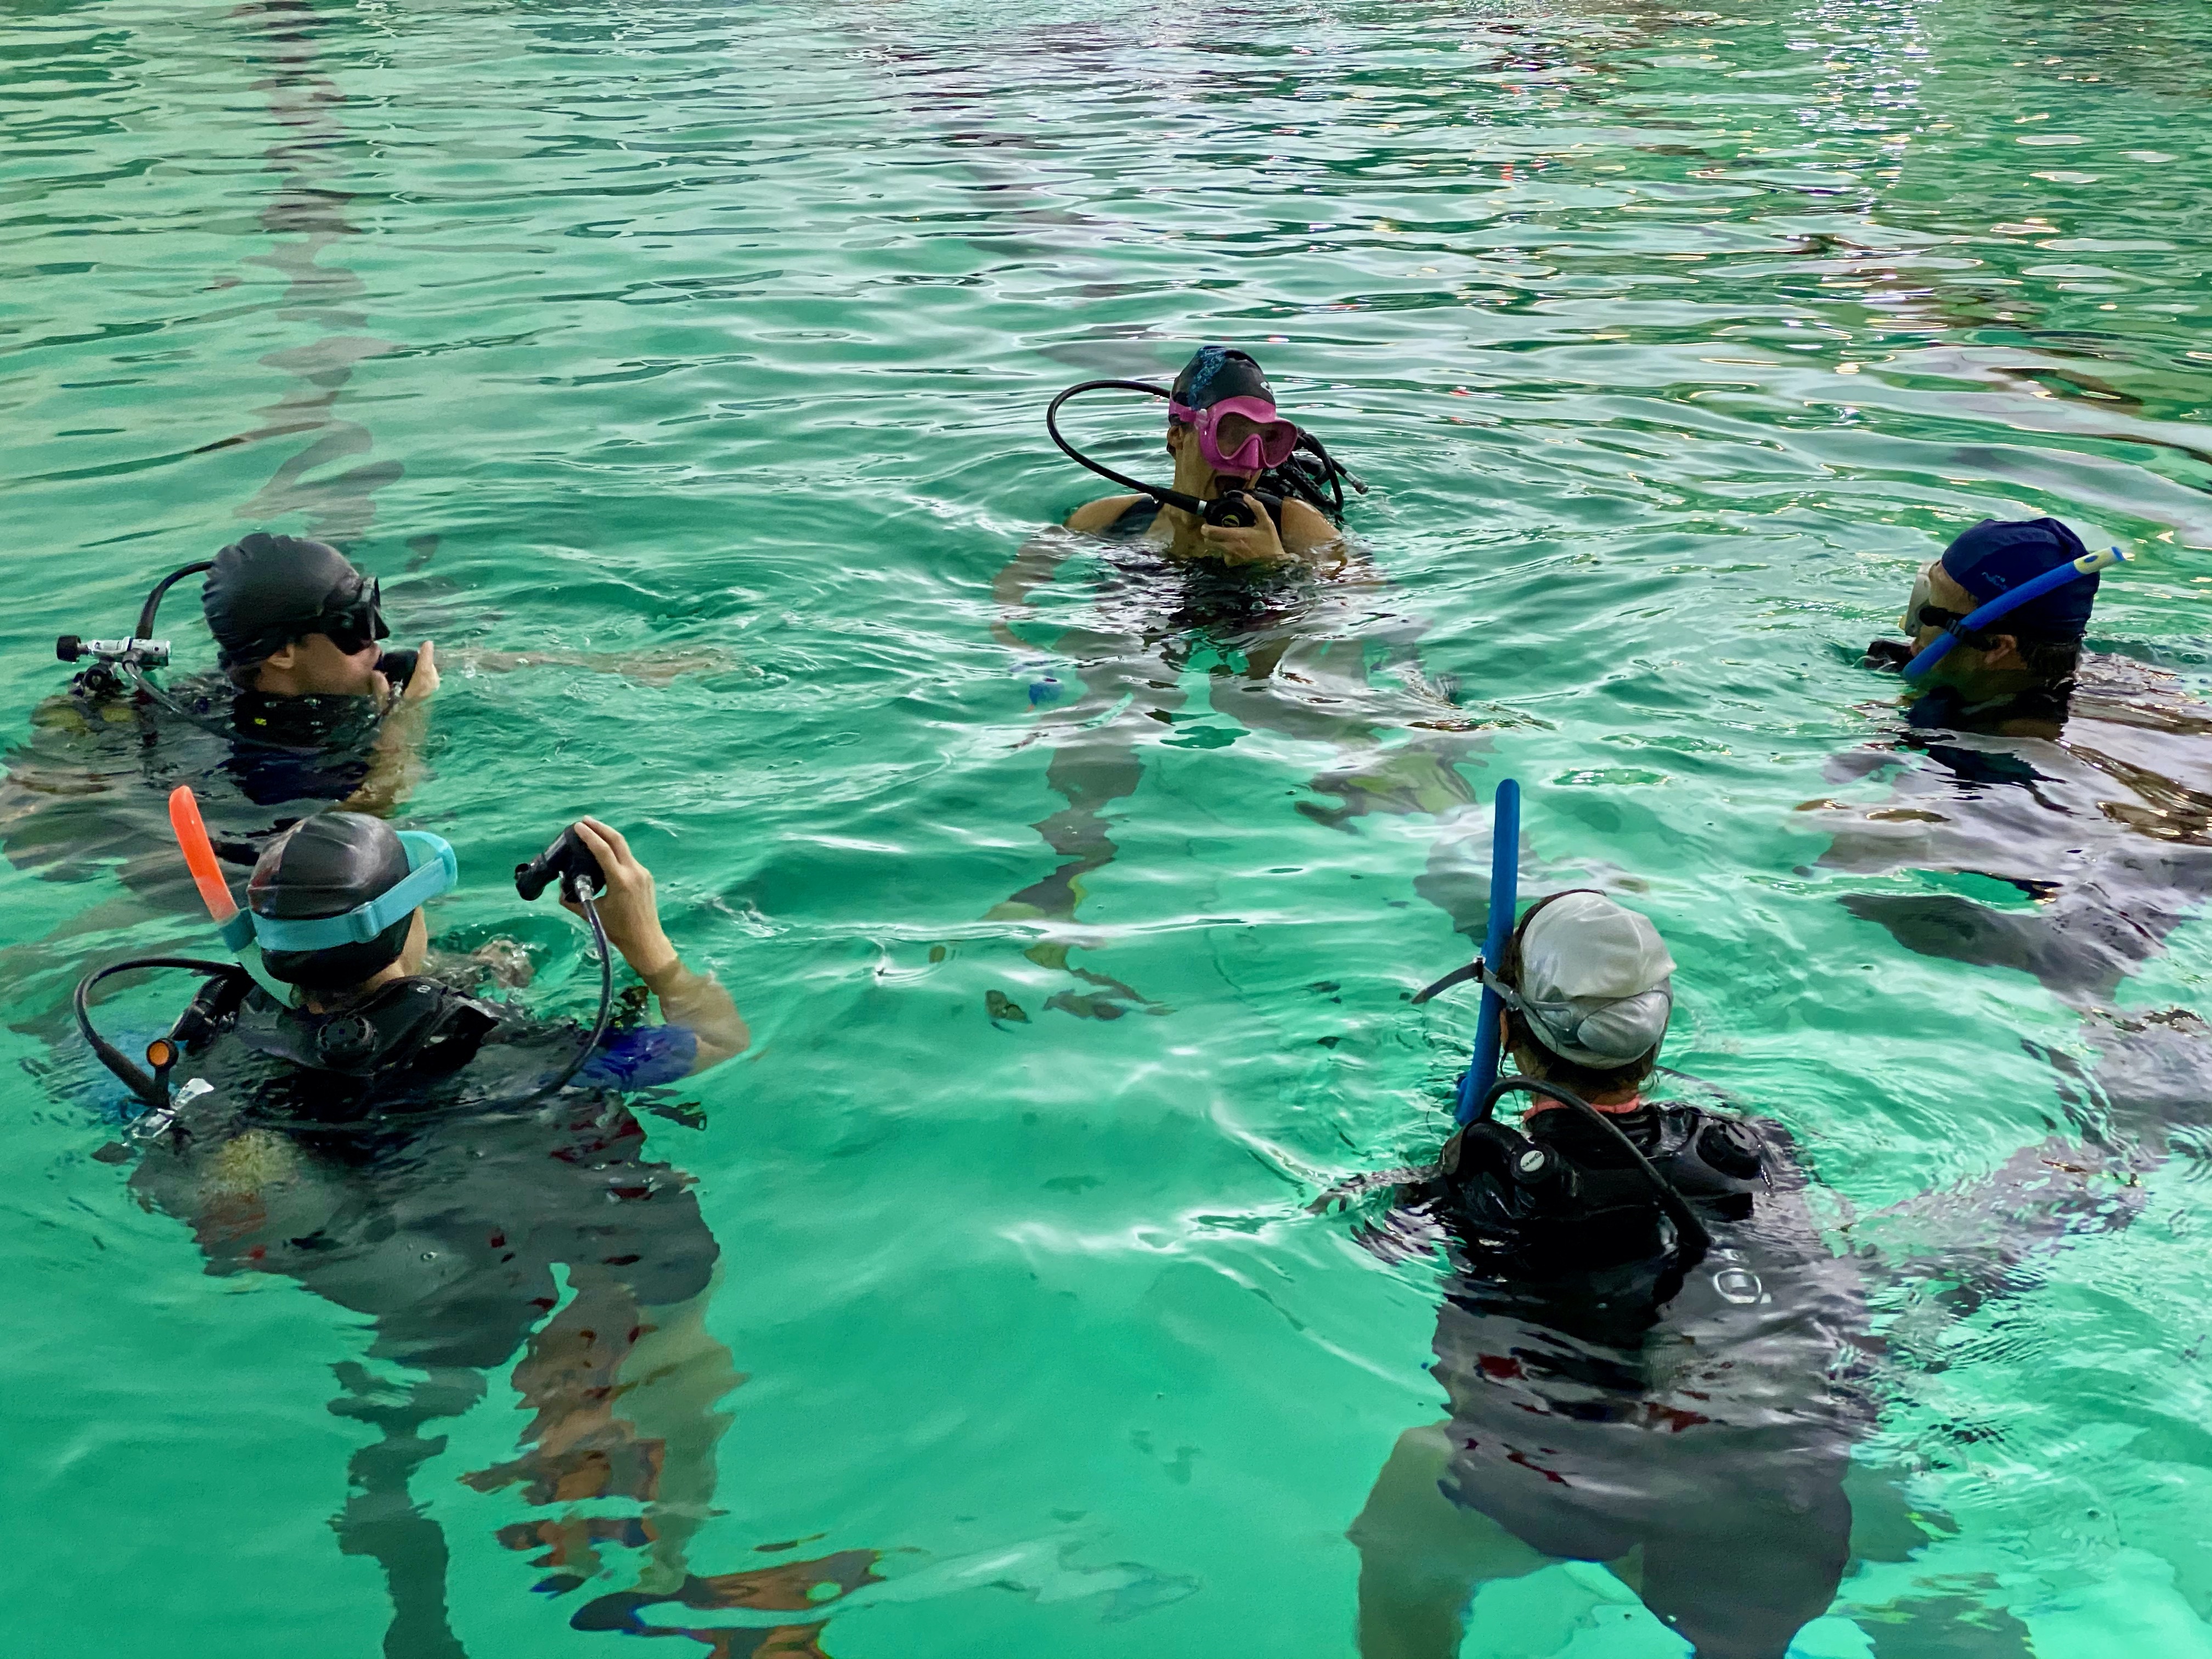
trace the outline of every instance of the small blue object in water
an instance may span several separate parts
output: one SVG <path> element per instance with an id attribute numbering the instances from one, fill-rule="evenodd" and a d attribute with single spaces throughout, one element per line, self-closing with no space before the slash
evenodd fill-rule
<path id="1" fill-rule="evenodd" d="M 1513 930 L 1517 899 L 1517 855 L 1520 793 L 1516 780 L 1501 780 L 1494 801 L 1493 841 L 1488 912 L 1483 960 L 1486 972 L 1494 974 Z M 1485 986 L 1480 1009 L 1473 1054 L 1462 1082 L 1455 1116 L 1458 1124 L 1467 1124 L 1496 1079 L 1498 1072 L 1502 1005 L 1497 993 Z"/>
<path id="2" fill-rule="evenodd" d="M 1055 678 L 1048 675 L 1030 684 L 1028 690 L 1029 699 L 1032 707 L 1057 701 L 1062 691 L 1061 683 Z"/>

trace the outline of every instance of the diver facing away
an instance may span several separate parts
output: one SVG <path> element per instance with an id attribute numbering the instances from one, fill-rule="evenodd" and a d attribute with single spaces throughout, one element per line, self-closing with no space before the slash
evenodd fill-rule
<path id="1" fill-rule="evenodd" d="M 1824 1247 L 1802 1197 L 1806 1182 L 1785 1133 L 1771 1121 L 1644 1097 L 1672 1010 L 1674 961 L 1650 921 L 1592 890 L 1555 894 L 1526 913 L 1485 981 L 1504 1002 L 1503 1045 L 1520 1070 L 1491 1089 L 1433 1168 L 1405 1189 L 1394 1222 L 1417 1243 L 1441 1243 L 1452 1266 L 1435 1336 L 1435 1372 L 1450 1401 L 1449 1422 L 1403 1435 L 1350 1535 L 1360 1552 L 1358 1643 L 1364 1659 L 1448 1659 L 1460 1650 L 1470 1598 L 1484 1582 L 1528 1574 L 1560 1559 L 1607 1563 L 1702 1659 L 1780 1659 L 1797 1630 L 1827 1610 L 1850 1554 L 1849 1445 L 1870 1414 L 1831 1374 L 1862 1314 L 1850 1270 Z M 1516 1092 L 1534 1098 L 1517 1129 L 1497 1120 L 1495 1103 Z"/>
<path id="2" fill-rule="evenodd" d="M 1310 436 L 1278 413 L 1273 389 L 1256 361 L 1241 350 L 1211 345 L 1201 348 L 1178 374 L 1170 392 L 1165 447 L 1174 463 L 1172 492 L 1197 505 L 1238 501 L 1245 510 L 1231 515 L 1242 522 L 1222 522 L 1219 508 L 1210 514 L 1146 494 L 1113 495 L 1078 508 L 1065 522 L 1068 530 L 1159 542 L 1170 560 L 1212 560 L 1230 567 L 1323 563 L 1341 548 L 1340 532 L 1315 502 L 1325 499 L 1310 487 L 1299 492 L 1297 483 L 1316 477 L 1334 491 L 1340 512 L 1342 471 Z"/>
<path id="3" fill-rule="evenodd" d="M 282 1085 L 302 1121 L 350 1121 L 414 1103 L 507 1048 L 515 1052 L 514 1080 L 538 1082 L 537 1093 L 508 1089 L 505 1104 L 523 1104 L 549 1091 L 533 1073 L 562 1040 L 506 1004 L 484 1003 L 422 973 L 428 945 L 422 900 L 452 888 L 459 872 L 450 848 L 435 836 L 394 830 L 368 815 L 331 811 L 298 823 L 264 851 L 249 886 L 247 908 L 225 934 L 234 943 L 257 939 L 268 975 L 295 987 L 295 1003 L 284 1006 L 258 987 L 238 984 L 234 1013 L 219 1014 L 172 1062 L 189 1078 L 204 1058 L 203 1078 L 219 1085 L 227 1048 L 258 1055 L 257 1092 Z M 598 1039 L 572 1073 L 580 1087 L 641 1088 L 688 1076 L 742 1052 L 750 1036 L 727 990 L 684 964 L 658 920 L 653 878 L 616 830 L 587 817 L 574 825 L 561 901 L 574 912 L 590 912 L 605 937 L 659 1003 L 665 1023 L 606 1032 L 604 1010 Z M 232 1105 L 252 1118 L 258 1105 L 241 1098 Z"/>
<path id="4" fill-rule="evenodd" d="M 653 876 L 616 830 L 589 817 L 517 879 L 524 890 L 557 880 L 572 909 L 596 908 L 605 940 L 650 988 L 665 1023 L 589 1034 L 422 978 L 426 902 L 457 879 L 451 850 L 435 838 L 339 811 L 312 817 L 272 844 L 258 860 L 244 916 L 268 974 L 296 988 L 291 1005 L 219 969 L 177 1029 L 149 1054 L 174 1093 L 133 1126 L 135 1194 L 191 1228 L 212 1275 L 276 1274 L 367 1321 L 367 1352 L 338 1364 L 334 1412 L 382 1431 L 352 1457 L 349 1498 L 332 1522 L 339 1547 L 382 1568 L 394 1609 L 386 1652 L 458 1656 L 447 1612 L 447 1546 L 432 1506 L 408 1491 L 410 1474 L 446 1444 L 424 1425 L 467 1412 L 484 1394 L 484 1373 L 508 1364 L 526 1418 L 515 1455 L 462 1477 L 482 1493 L 514 1489 L 520 1513 L 497 1534 L 506 1548 L 538 1553 L 539 1596 L 577 1596 L 568 1621 L 578 1631 L 690 1636 L 710 1645 L 727 1632 L 654 1618 L 657 1605 L 788 1613 L 775 1629 L 752 1629 L 778 1653 L 811 1656 L 831 1601 L 874 1577 L 866 1549 L 702 1577 L 688 1563 L 696 1534 L 715 1516 L 716 1445 L 732 1421 L 721 1401 L 744 1380 L 706 1320 L 721 1255 L 688 1174 L 649 1155 L 644 1127 L 622 1097 L 698 1073 L 744 1049 L 749 1032 L 726 990 L 684 963 L 659 922 Z M 636 1553 L 630 1588 L 610 1587 L 617 1551 Z"/>

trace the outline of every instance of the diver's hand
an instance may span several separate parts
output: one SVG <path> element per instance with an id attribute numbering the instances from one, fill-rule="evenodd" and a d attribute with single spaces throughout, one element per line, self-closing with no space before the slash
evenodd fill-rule
<path id="1" fill-rule="evenodd" d="M 606 890 L 594 901 L 610 943 L 648 986 L 680 963 L 659 919 L 654 878 L 635 857 L 619 832 L 595 819 L 585 817 L 574 825 L 578 837 L 597 859 L 606 882 Z M 564 908 L 581 915 L 581 905 L 573 898 L 563 896 Z"/>
<path id="2" fill-rule="evenodd" d="M 608 886 L 596 902 L 609 940 L 654 995 L 665 1023 L 690 1030 L 696 1042 L 691 1069 L 695 1074 L 742 1053 L 750 1044 L 750 1030 L 728 992 L 710 975 L 699 975 L 685 966 L 666 937 L 658 916 L 654 880 L 650 872 L 634 856 L 621 834 L 598 820 L 586 817 L 574 825 L 578 837 L 598 860 Z M 580 905 L 564 897 L 566 908 L 580 914 Z"/>
<path id="3" fill-rule="evenodd" d="M 414 670 L 407 680 L 402 696 L 402 702 L 418 703 L 428 700 L 438 690 L 440 677 L 435 663 L 434 642 L 425 640 L 420 647 Z"/>
<path id="4" fill-rule="evenodd" d="M 1233 566 L 1254 563 L 1280 562 L 1288 556 L 1273 520 L 1257 499 L 1247 492 L 1239 492 L 1239 496 L 1256 516 L 1256 523 L 1248 527 L 1241 527 L 1200 524 L 1200 538 L 1225 563 Z"/>

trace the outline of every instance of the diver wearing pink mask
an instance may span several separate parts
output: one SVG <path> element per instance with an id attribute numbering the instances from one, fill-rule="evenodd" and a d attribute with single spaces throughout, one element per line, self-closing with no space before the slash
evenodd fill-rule
<path id="1" fill-rule="evenodd" d="M 1173 489 L 1201 501 L 1242 495 L 1256 522 L 1244 526 L 1206 524 L 1196 514 L 1140 495 L 1120 495 L 1089 503 L 1065 520 L 1069 530 L 1162 543 L 1170 559 L 1215 560 L 1230 566 L 1332 563 L 1341 550 L 1341 533 L 1325 516 L 1301 499 L 1284 500 L 1280 527 L 1247 491 L 1263 472 L 1288 460 L 1299 436 L 1297 426 L 1278 416 L 1272 388 L 1257 362 L 1245 352 L 1211 344 L 1198 350 L 1171 387 L 1166 447 L 1174 462 Z"/>

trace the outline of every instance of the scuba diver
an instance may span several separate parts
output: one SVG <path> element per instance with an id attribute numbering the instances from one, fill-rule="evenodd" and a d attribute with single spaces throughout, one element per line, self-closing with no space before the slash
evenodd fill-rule
<path id="1" fill-rule="evenodd" d="M 1867 647 L 1865 665 L 1905 672 L 1911 690 L 1898 737 L 1840 758 L 1830 771 L 1836 780 L 1883 777 L 1893 793 L 1872 811 L 1825 799 L 1802 807 L 1835 834 L 1821 866 L 1863 873 L 1907 870 L 1978 875 L 2014 890 L 2021 902 L 2005 909 L 1954 892 L 1848 895 L 1844 903 L 1919 953 L 2027 972 L 2077 1007 L 2104 1001 L 2212 891 L 2212 709 L 2185 697 L 2169 673 L 2082 649 L 2103 567 L 2118 556 L 2092 554 L 2063 522 L 2044 519 L 2012 524 L 1988 520 L 1964 532 L 1920 576 L 1903 622 L 1912 642 L 1876 640 Z M 2026 602 L 2007 605 L 2030 583 L 2060 580 Z"/>
<path id="2" fill-rule="evenodd" d="M 1091 502 L 1024 545 L 994 581 L 994 637 L 1022 658 L 1030 702 L 1054 749 L 1047 781 L 1067 805 L 1034 825 L 1059 860 L 1053 871 L 994 908 L 992 920 L 1039 922 L 1046 930 L 1025 952 L 1038 965 L 1070 973 L 1079 985 L 1052 994 L 1046 1006 L 1081 1017 L 1114 1018 L 1133 1009 L 1167 1011 L 1123 981 L 1067 962 L 1086 879 L 1117 856 L 1107 811 L 1139 787 L 1147 738 L 1185 747 L 1215 747 L 1255 729 L 1340 745 L 1346 762 L 1312 780 L 1311 788 L 1338 801 L 1299 803 L 1304 815 L 1338 828 L 1368 812 L 1449 814 L 1472 804 L 1472 792 L 1455 766 L 1475 744 L 1449 685 L 1424 677 L 1414 648 L 1426 623 L 1383 606 L 1384 580 L 1340 536 L 1346 489 L 1365 490 L 1316 436 L 1279 414 L 1269 381 L 1249 354 L 1211 344 L 1198 350 L 1168 387 L 1130 380 L 1085 381 L 1059 394 L 1047 413 L 1051 436 L 1074 459 L 1135 492 Z M 1079 393 L 1119 390 L 1146 393 L 1168 403 L 1165 444 L 1175 465 L 1173 487 L 1150 485 L 1080 453 L 1060 431 L 1056 411 Z M 1093 583 L 1091 613 L 1042 647 L 1020 636 L 1036 599 L 1072 566 Z M 1216 720 L 1185 709 L 1197 684 Z M 1395 670 L 1397 685 L 1371 684 L 1375 668 Z M 1384 738 L 1412 727 L 1414 740 L 1386 747 Z"/>
<path id="3" fill-rule="evenodd" d="M 352 1495 L 334 1523 L 342 1549 L 377 1559 L 393 1599 L 386 1653 L 453 1659 L 462 1653 L 446 1618 L 445 1539 L 406 1492 L 410 1472 L 443 1447 L 422 1425 L 464 1413 L 484 1395 L 484 1372 L 508 1362 L 530 1418 L 515 1459 L 465 1477 L 483 1492 L 520 1485 L 524 1502 L 560 1512 L 501 1530 L 509 1548 L 545 1550 L 541 1593 L 565 1595 L 605 1574 L 601 1553 L 617 1547 L 642 1553 L 635 1587 L 594 1595 L 571 1619 L 578 1630 L 738 1638 L 652 1620 L 654 1604 L 793 1611 L 771 1650 L 811 1656 L 827 1601 L 872 1578 L 872 1552 L 854 1551 L 712 1577 L 692 1573 L 686 1551 L 713 1510 L 715 1445 L 730 1421 L 717 1404 L 741 1379 L 702 1320 L 720 1255 L 684 1173 L 646 1156 L 644 1129 L 622 1097 L 699 1073 L 744 1050 L 750 1034 L 727 990 L 684 963 L 661 927 L 653 877 L 617 831 L 587 817 L 517 877 L 526 897 L 551 884 L 592 927 L 601 956 L 599 1013 L 590 1029 L 538 1019 L 423 976 L 426 902 L 455 884 L 458 864 L 443 841 L 338 810 L 307 817 L 267 846 L 223 936 L 239 950 L 257 942 L 264 975 L 294 988 L 288 1003 L 234 964 L 164 957 L 109 965 L 79 987 L 77 1015 L 94 1050 L 147 1108 L 102 1159 L 137 1159 L 131 1185 L 143 1203 L 191 1226 L 214 1274 L 276 1273 L 373 1322 L 366 1361 L 341 1364 L 335 1412 L 383 1431 L 352 1460 Z M 109 975 L 160 966 L 202 974 L 204 987 L 140 1066 L 97 1030 L 88 999 Z M 611 957 L 619 953 L 659 1004 L 663 1024 L 614 1023 Z M 218 916 L 235 905 L 204 835 L 184 835 L 186 856 Z"/>
<path id="4" fill-rule="evenodd" d="M 1808 1182 L 1785 1131 L 1771 1121 L 1646 1097 L 1672 1010 L 1674 962 L 1650 921 L 1599 893 L 1578 889 L 1534 904 L 1488 956 L 1416 996 L 1479 975 L 1518 1073 L 1489 1086 L 1470 1081 L 1460 1127 L 1433 1168 L 1355 1182 L 1406 1178 L 1380 1243 L 1402 1258 L 1442 1245 L 1451 1267 L 1433 1345 L 1450 1420 L 1402 1436 L 1349 1535 L 1360 1552 L 1358 1644 L 1364 1659 L 1447 1659 L 1459 1651 L 1470 1598 L 1483 1582 L 1528 1574 L 1559 1559 L 1607 1563 L 1702 1659 L 1780 1659 L 1799 1628 L 1827 1611 L 1851 1552 L 1852 1508 L 1844 1488 L 1851 1441 L 1872 1425 L 1873 1411 L 1839 1367 L 1865 1320 L 1855 1275 L 1826 1248 L 1804 1200 Z M 1516 1092 L 1532 1097 L 1517 1128 L 1498 1120 L 1498 1103 Z"/>
<path id="5" fill-rule="evenodd" d="M 2076 1103 L 2076 1127 L 2144 1144 L 2112 1149 L 2118 1168 L 2156 1161 L 2170 1127 L 2201 1120 L 2212 1030 L 2185 1010 L 2125 1018 L 2107 1006 L 2123 982 L 2160 954 L 2167 939 L 2212 894 L 2212 710 L 2185 695 L 2170 672 L 2083 647 L 2101 577 L 2120 554 L 2093 554 L 2065 523 L 2048 518 L 1974 525 L 1920 574 L 1902 623 L 1911 641 L 1875 641 L 1864 665 L 1905 674 L 1909 689 L 1902 732 L 1832 762 L 1832 781 L 1886 782 L 1885 798 L 1864 804 L 1820 799 L 1799 809 L 1832 836 L 1819 868 L 1917 879 L 1921 890 L 1850 891 L 1840 902 L 1916 953 L 2029 975 L 2087 1019 L 2087 1037 L 2103 1054 L 2093 1077 L 2066 1055 L 2049 1054 Z"/>
<path id="6" fill-rule="evenodd" d="M 189 913 L 192 896 L 177 866 L 158 805 L 180 782 L 204 798 L 218 855 L 244 873 L 272 836 L 333 804 L 382 815 L 395 810 L 411 787 L 439 671 L 434 647 L 387 652 L 379 586 L 326 543 L 257 532 L 167 575 L 149 593 L 129 638 L 89 641 L 66 635 L 57 644 L 62 660 L 83 663 L 68 690 L 33 712 L 30 740 L 10 752 L 0 788 L 0 848 L 15 866 L 52 880 L 78 881 L 114 866 L 132 901 L 100 907 L 65 925 L 64 934 L 126 926 L 155 912 Z M 178 582 L 202 575 L 202 608 L 220 653 L 218 670 L 164 684 L 156 673 L 171 660 L 170 641 L 156 637 L 162 600 Z M 9 979 L 51 964 L 41 950 L 19 946 Z"/>
<path id="7" fill-rule="evenodd" d="M 1089 390 L 1117 389 L 1159 392 L 1146 382 L 1107 380 L 1085 382 L 1060 394 L 1048 410 L 1048 429 L 1064 453 L 1112 480 L 1129 484 L 1139 493 L 1107 497 L 1077 509 L 1064 522 L 1070 531 L 1157 544 L 1173 561 L 1212 560 L 1231 568 L 1340 560 L 1344 483 L 1363 494 L 1365 487 L 1333 459 L 1316 437 L 1278 415 L 1273 388 L 1255 360 L 1242 351 L 1210 345 L 1197 351 L 1169 388 L 1165 447 L 1175 465 L 1170 489 L 1150 487 L 1104 468 L 1074 449 L 1060 434 L 1055 416 L 1065 402 Z"/>

